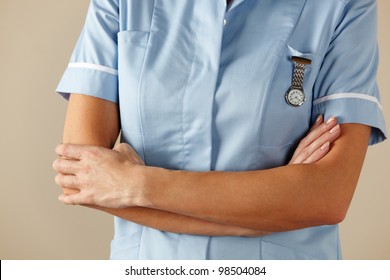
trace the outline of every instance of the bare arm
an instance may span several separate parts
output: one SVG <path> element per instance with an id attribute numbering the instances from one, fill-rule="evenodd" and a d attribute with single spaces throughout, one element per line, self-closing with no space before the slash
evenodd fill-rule
<path id="1" fill-rule="evenodd" d="M 74 144 L 99 146 L 111 149 L 114 145 L 118 136 L 120 128 L 119 117 L 119 112 L 117 104 L 100 99 L 84 95 L 72 94 L 69 101 L 68 105 L 63 137 L 63 143 L 70 143 Z M 133 207 L 122 209 L 113 209 L 101 207 L 92 207 L 100 210 L 125 219 L 131 221 L 154 228 L 170 232 L 206 235 L 244 235 L 248 236 L 253 235 L 261 235 L 265 233 L 258 230 L 251 230 L 235 226 L 230 226 L 159 210 L 137 207 Z M 64 193 L 69 194 L 78 193 L 77 189 L 64 188 Z"/>
<path id="2" fill-rule="evenodd" d="M 68 104 L 63 134 L 63 143 L 69 143 L 74 144 L 99 146 L 107 148 L 112 148 L 116 141 L 120 131 L 119 114 L 118 104 L 100 99 L 78 94 L 71 94 Z M 77 193 L 79 190 L 73 189 L 63 188 L 64 194 L 70 194 Z"/>
<path id="3" fill-rule="evenodd" d="M 62 197 L 63 201 L 70 204 L 77 204 L 75 198 L 83 198 L 79 204 L 94 204 L 96 208 L 129 220 L 152 227 L 173 232 L 212 235 L 251 235 L 262 234 L 261 227 L 247 222 L 254 217 L 252 211 L 255 205 L 245 204 L 252 201 L 243 199 L 236 195 L 237 182 L 240 183 L 248 196 L 257 195 L 260 201 L 262 197 L 260 193 L 268 190 L 259 184 L 263 181 L 272 181 L 271 177 L 261 177 L 269 173 L 278 171 L 240 172 L 236 173 L 220 172 L 197 173 L 193 172 L 172 172 L 167 170 L 152 168 L 145 168 L 153 173 L 148 177 L 152 179 L 145 189 L 151 197 L 145 197 L 144 201 L 152 201 L 153 204 L 138 204 L 149 208 L 143 208 L 109 209 L 115 207 L 92 203 L 96 195 L 91 195 L 92 188 L 77 196 L 70 196 Z M 127 151 L 128 158 L 119 157 L 120 153 L 114 151 L 92 147 L 77 146 L 80 153 L 90 155 L 83 160 L 72 160 L 75 145 L 68 145 L 65 152 L 64 148 L 64 144 L 58 153 L 66 156 L 68 160 L 57 160 L 54 167 L 60 174 L 55 178 L 60 186 L 66 186 L 76 190 L 89 186 L 99 185 L 106 189 L 105 198 L 110 197 L 107 193 L 121 193 L 113 191 L 116 186 L 125 187 L 128 180 L 137 180 L 132 168 L 128 169 L 128 161 L 140 165 L 140 161 L 134 151 Z M 65 125 L 64 142 L 80 143 L 84 144 L 91 143 L 102 146 L 111 147 L 118 130 L 110 130 L 105 126 L 112 127 L 107 120 L 114 120 L 117 125 L 118 116 L 117 109 L 115 104 L 85 96 L 74 95 L 71 99 L 69 112 L 72 116 L 66 122 L 78 122 L 82 121 L 83 125 L 77 129 L 67 129 L 75 125 Z M 335 120 L 329 124 L 325 124 L 322 120 L 315 125 L 310 133 L 302 142 L 290 163 L 296 163 L 316 161 L 329 151 L 329 142 L 333 142 L 338 136 L 340 132 Z M 124 194 L 114 198 L 115 202 L 125 200 L 131 191 L 127 189 Z M 227 207 L 233 206 L 242 208 L 229 211 L 220 207 L 217 202 L 225 203 Z M 94 169 L 93 176 L 88 177 L 84 175 L 96 167 L 96 161 L 100 162 L 99 166 L 101 173 Z M 163 188 L 150 190 L 156 185 L 152 180 L 165 182 Z M 215 217 L 205 214 L 211 207 L 220 212 Z M 104 174 L 111 171 L 115 172 L 107 177 L 98 180 L 96 174 Z M 120 173 L 117 184 L 111 185 L 107 182 Z M 274 209 L 279 206 L 271 203 L 261 203 Z M 247 218 L 241 221 L 237 221 L 240 214 L 245 216 L 249 214 Z M 169 197 L 163 196 L 172 191 L 178 193 Z M 254 231 L 240 225 L 241 222 L 256 230 Z M 85 164 L 88 158 L 95 166 Z M 196 191 L 199 182 L 204 186 Z M 106 131 L 113 131 L 112 135 L 107 136 Z M 234 198 L 239 198 L 240 204 L 234 202 Z M 153 201 L 160 194 L 162 199 Z M 282 196 L 290 195 L 288 190 Z M 107 114 L 117 116 L 107 118 Z M 105 154 L 110 155 L 105 158 L 100 157 Z M 101 101 L 105 104 L 98 108 Z M 224 186 L 229 186 L 226 193 Z M 104 118 L 103 122 L 95 121 Z M 186 188 L 179 189 L 182 184 Z M 262 191 L 254 191 L 259 187 Z M 180 203 L 181 196 L 185 199 Z M 217 190 L 224 195 L 218 195 Z M 232 217 L 225 216 L 232 213 Z M 278 221 L 273 220 L 275 226 Z M 73 108 L 74 103 L 78 104 Z M 207 207 L 202 207 L 208 203 Z"/>
<path id="4" fill-rule="evenodd" d="M 370 127 L 357 124 L 343 124 L 341 128 L 341 136 L 335 142 L 329 153 L 318 162 L 310 164 L 295 164 L 267 170 L 244 172 L 205 172 L 173 171 L 157 168 L 146 167 L 146 181 L 140 202 L 143 206 L 155 208 L 212 221 L 256 229 L 261 229 L 269 231 L 284 231 L 314 226 L 339 223 L 344 219 L 356 186 L 364 159 L 370 134 Z"/>
<path id="5" fill-rule="evenodd" d="M 68 143 L 84 145 L 91 145 L 100 146 L 112 149 L 118 137 L 120 129 L 119 114 L 118 105 L 112 102 L 101 99 L 79 94 L 71 94 L 68 104 L 63 136 L 63 143 Z"/>

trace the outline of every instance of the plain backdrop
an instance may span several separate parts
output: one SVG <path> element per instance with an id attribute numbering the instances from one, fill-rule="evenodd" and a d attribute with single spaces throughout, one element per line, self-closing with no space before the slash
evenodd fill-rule
<path id="1" fill-rule="evenodd" d="M 66 102 L 53 92 L 68 62 L 84 21 L 89 0 L 0 0 L 0 259 L 107 259 L 109 255 L 109 246 L 113 233 L 113 218 L 109 215 L 81 207 L 62 206 L 57 200 L 60 190 L 54 184 L 54 173 L 51 162 L 55 159 L 54 148 L 61 140 L 66 106 Z M 390 140 L 369 149 L 355 196 L 346 219 L 341 226 L 341 237 L 345 259 L 390 259 Z M 390 0 L 379 0 L 379 20 L 380 68 L 378 77 L 387 124 L 390 124 L 390 80 L 388 76 L 390 68 Z"/>

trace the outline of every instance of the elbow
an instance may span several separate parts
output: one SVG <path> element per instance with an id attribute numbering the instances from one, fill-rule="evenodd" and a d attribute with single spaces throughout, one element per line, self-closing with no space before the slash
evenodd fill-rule
<path id="1" fill-rule="evenodd" d="M 323 225 L 335 225 L 340 223 L 344 221 L 346 217 L 352 197 L 350 198 L 345 198 L 347 197 L 342 198 L 338 197 L 339 198 L 331 198 L 331 200 L 322 207 L 322 211 L 320 211 L 319 216 L 320 223 Z"/>
<path id="2" fill-rule="evenodd" d="M 320 224 L 325 225 L 334 225 L 339 224 L 345 220 L 351 202 L 357 185 L 357 180 L 344 180 L 337 183 L 334 182 L 330 184 L 328 184 L 323 188 L 324 192 L 319 196 L 321 197 L 318 201 L 318 208 L 317 217 Z"/>
<path id="3" fill-rule="evenodd" d="M 334 225 L 339 224 L 344 221 L 347 213 L 347 210 L 341 209 L 331 209 L 333 210 L 329 210 L 325 213 L 324 213 L 320 219 L 321 221 L 320 223 L 323 225 Z"/>

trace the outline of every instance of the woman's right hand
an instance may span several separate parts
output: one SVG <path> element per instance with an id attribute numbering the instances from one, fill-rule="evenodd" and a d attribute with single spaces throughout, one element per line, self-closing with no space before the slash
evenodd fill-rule
<path id="1" fill-rule="evenodd" d="M 331 145 L 340 135 L 340 127 L 337 123 L 337 119 L 333 117 L 329 118 L 325 123 L 323 116 L 319 115 L 315 123 L 308 132 L 306 136 L 301 140 L 292 157 L 289 164 L 314 163 L 322 158 L 330 151 Z"/>

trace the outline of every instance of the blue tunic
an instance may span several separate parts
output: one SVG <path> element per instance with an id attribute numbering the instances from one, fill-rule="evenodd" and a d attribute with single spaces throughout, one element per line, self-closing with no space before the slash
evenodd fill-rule
<path id="1" fill-rule="evenodd" d="M 225 0 L 92 0 L 85 25 L 70 62 L 57 89 L 66 98 L 71 93 L 86 94 L 119 103 L 122 128 L 122 141 L 131 144 L 147 165 L 173 169 L 200 171 L 233 171 L 265 169 L 285 165 L 298 143 L 319 114 L 338 117 L 339 123 L 361 123 L 372 127 L 370 145 L 386 139 L 386 130 L 376 80 L 378 60 L 376 20 L 376 0 L 235 0 L 227 8 Z M 341 259 L 337 225 L 315 227 L 273 234 L 259 238 L 198 236 L 165 232 L 115 218 L 115 236 L 111 246 L 111 259 Z M 300 107 L 291 107 L 285 100 L 285 93 L 291 85 L 294 67 L 292 55 L 309 59 L 313 62 L 306 67 L 303 86 L 306 94 L 306 102 Z"/>

